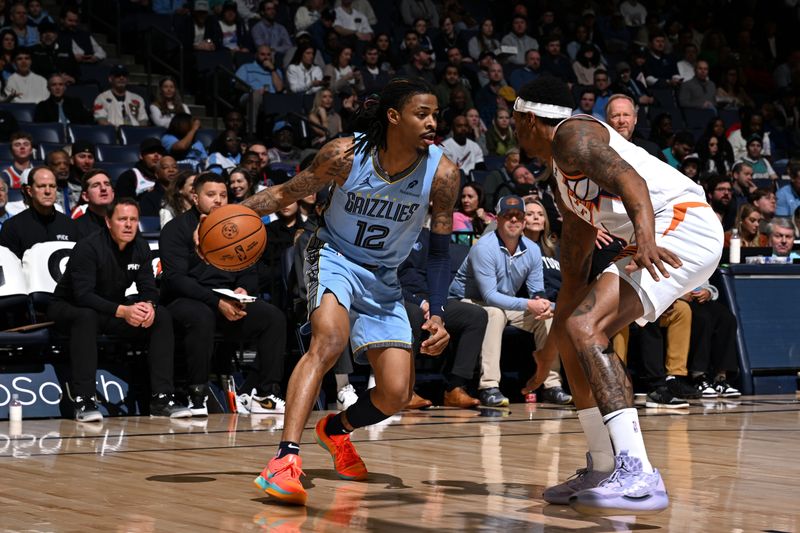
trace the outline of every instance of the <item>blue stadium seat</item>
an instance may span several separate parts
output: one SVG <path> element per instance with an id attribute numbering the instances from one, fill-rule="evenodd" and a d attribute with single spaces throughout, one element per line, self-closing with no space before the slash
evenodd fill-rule
<path id="1" fill-rule="evenodd" d="M 262 103 L 261 112 L 267 115 L 284 115 L 288 113 L 304 114 L 304 94 L 269 94 L 264 97 Z"/>
<path id="2" fill-rule="evenodd" d="M 141 216 L 139 220 L 139 231 L 142 237 L 148 240 L 157 240 L 160 234 L 160 216 Z"/>
<path id="3" fill-rule="evenodd" d="M 45 161 L 48 155 L 54 151 L 58 150 L 62 150 L 64 145 L 63 143 L 46 143 L 38 143 L 38 149 L 34 152 L 37 159 Z"/>
<path id="4" fill-rule="evenodd" d="M 160 139 L 166 131 L 166 128 L 155 126 L 151 127 L 139 126 L 121 126 L 119 130 L 121 142 L 126 145 L 139 145 L 144 139 L 154 137 Z"/>
<path id="5" fill-rule="evenodd" d="M 0 143 L 0 159 L 4 162 L 10 162 L 7 164 L 3 164 L 1 168 L 5 168 L 10 165 L 10 163 L 13 159 L 10 143 Z"/>
<path id="6" fill-rule="evenodd" d="M 117 140 L 116 129 L 110 125 L 80 125 L 70 124 L 69 127 L 71 143 L 80 140 L 90 142 L 94 144 L 117 144 Z"/>
<path id="7" fill-rule="evenodd" d="M 96 162 L 95 167 L 103 170 L 107 173 L 113 184 L 115 184 L 120 175 L 124 172 L 132 168 L 134 166 L 129 163 L 122 163 Z"/>
<path id="8" fill-rule="evenodd" d="M 139 161 L 139 147 L 136 145 L 121 145 L 97 144 L 97 150 L 98 160 L 103 162 L 124 163 L 135 163 Z"/>
<path id="9" fill-rule="evenodd" d="M 196 135 L 196 140 L 199 140 L 207 149 L 220 133 L 220 132 L 214 129 L 208 128 L 201 128 Z"/>
<path id="10" fill-rule="evenodd" d="M 495 170 L 500 169 L 503 165 L 505 157 L 501 156 L 485 156 L 484 161 L 487 170 Z"/>
<path id="11" fill-rule="evenodd" d="M 98 86 L 94 83 L 87 83 L 89 84 L 72 85 L 67 87 L 65 95 L 79 99 L 86 109 L 93 110 L 94 102 L 95 99 L 100 92 Z"/>
<path id="12" fill-rule="evenodd" d="M 686 127 L 694 132 L 695 131 L 704 131 L 708 123 L 717 116 L 716 110 L 712 109 L 684 108 L 684 115 Z"/>
<path id="13" fill-rule="evenodd" d="M 24 103 L 5 103 L 0 105 L 0 109 L 8 112 L 16 118 L 17 122 L 33 122 L 34 111 L 36 104 Z"/>
<path id="14" fill-rule="evenodd" d="M 63 145 L 65 141 L 64 126 L 56 121 L 52 123 L 34 123 L 20 124 L 20 129 L 31 134 L 34 144 L 45 143 L 60 143 Z"/>
<path id="15" fill-rule="evenodd" d="M 14 202 L 23 201 L 23 196 L 22 189 L 9 188 L 8 193 L 8 202 Z"/>
<path id="16" fill-rule="evenodd" d="M 485 182 L 486 177 L 492 172 L 488 170 L 472 170 L 470 174 L 470 181 L 478 183 L 482 186 Z"/>

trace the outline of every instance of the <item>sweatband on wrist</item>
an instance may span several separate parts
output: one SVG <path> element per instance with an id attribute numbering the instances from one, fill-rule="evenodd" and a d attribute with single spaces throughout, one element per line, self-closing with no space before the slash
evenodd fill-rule
<path id="1" fill-rule="evenodd" d="M 450 234 L 445 235 L 432 233 L 430 235 L 428 256 L 427 263 L 427 275 L 429 288 L 430 316 L 436 316 L 443 317 L 445 303 L 446 303 L 450 280 L 450 266 L 449 256 Z"/>

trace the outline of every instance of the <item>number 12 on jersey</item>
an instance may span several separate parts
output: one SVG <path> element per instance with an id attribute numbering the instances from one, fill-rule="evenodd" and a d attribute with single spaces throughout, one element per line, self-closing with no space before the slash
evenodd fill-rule
<path id="1" fill-rule="evenodd" d="M 372 249 L 376 250 L 383 249 L 385 245 L 385 239 L 388 235 L 390 230 L 386 226 L 375 224 L 369 225 L 363 221 L 359 220 L 356 222 L 358 229 L 354 243 L 357 246 L 367 249 Z"/>

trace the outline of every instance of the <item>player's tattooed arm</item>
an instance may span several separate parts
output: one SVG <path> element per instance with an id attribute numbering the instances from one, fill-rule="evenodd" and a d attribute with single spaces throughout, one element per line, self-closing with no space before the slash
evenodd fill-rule
<path id="1" fill-rule="evenodd" d="M 310 165 L 290 180 L 280 185 L 267 188 L 244 201 L 243 205 L 254 210 L 260 215 L 268 215 L 288 205 L 322 189 L 332 181 L 336 181 L 340 185 L 346 181 L 353 164 L 352 138 L 340 138 L 329 142 L 319 151 Z"/>
<path id="2" fill-rule="evenodd" d="M 431 195 L 431 232 L 444 235 L 448 235 L 452 232 L 453 212 L 459 192 L 460 179 L 460 169 L 443 155 L 432 184 Z"/>

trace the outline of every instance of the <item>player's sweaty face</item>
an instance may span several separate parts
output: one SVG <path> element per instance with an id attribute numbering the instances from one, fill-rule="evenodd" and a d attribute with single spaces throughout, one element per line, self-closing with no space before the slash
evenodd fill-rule
<path id="1" fill-rule="evenodd" d="M 410 141 L 413 140 L 420 148 L 425 149 L 434 143 L 437 123 L 437 115 L 439 111 L 438 101 L 435 95 L 431 94 L 418 94 L 411 97 L 402 108 L 401 113 L 401 118 L 399 124 L 403 133 L 403 137 Z"/>

